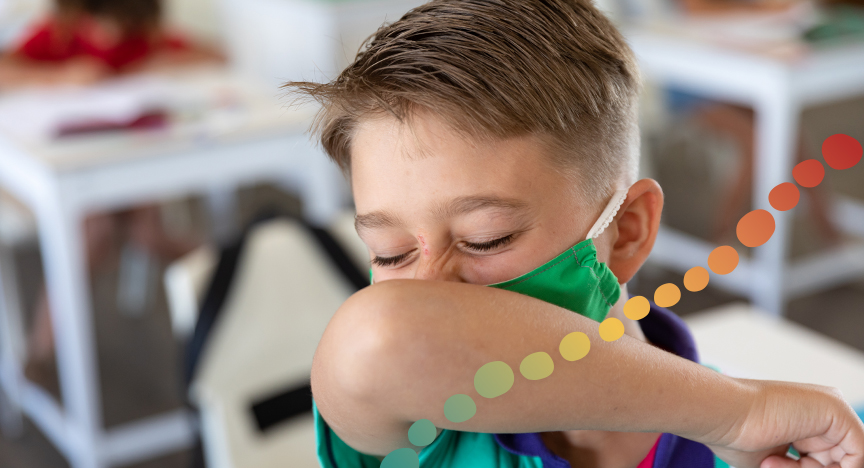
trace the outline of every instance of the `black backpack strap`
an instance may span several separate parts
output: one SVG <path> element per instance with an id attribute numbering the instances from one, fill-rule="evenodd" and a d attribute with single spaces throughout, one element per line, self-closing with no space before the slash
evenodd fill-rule
<path id="1" fill-rule="evenodd" d="M 343 247 L 327 230 L 304 223 L 304 226 L 309 230 L 320 246 L 350 285 L 357 291 L 369 285 L 370 284 L 368 274 L 364 274 L 357 266 Z"/>
<path id="2" fill-rule="evenodd" d="M 220 249 L 219 259 L 215 270 L 211 278 L 202 302 L 192 337 L 187 344 L 184 359 L 184 375 L 187 388 L 192 381 L 206 343 L 215 325 L 230 291 L 247 237 L 245 234 L 230 244 Z"/>

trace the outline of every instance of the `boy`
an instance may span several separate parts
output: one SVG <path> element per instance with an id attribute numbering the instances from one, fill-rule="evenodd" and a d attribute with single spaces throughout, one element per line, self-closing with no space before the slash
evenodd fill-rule
<path id="1" fill-rule="evenodd" d="M 325 150 L 350 175 L 357 211 L 357 231 L 370 250 L 374 284 L 350 298 L 333 317 L 316 351 L 312 373 L 321 463 L 326 467 L 377 467 L 384 456 L 399 448 L 416 448 L 407 435 L 414 422 L 428 418 L 437 428 L 437 437 L 420 452 L 422 467 L 711 467 L 716 456 L 740 468 L 810 466 L 864 467 L 864 427 L 836 391 L 822 387 L 729 378 L 697 364 L 692 340 L 676 317 L 656 307 L 638 323 L 623 317 L 626 285 L 652 251 L 664 198 L 653 180 L 636 180 L 638 144 L 636 105 L 639 77 L 632 55 L 618 31 L 586 0 L 436 0 L 409 12 L 400 20 L 379 30 L 352 64 L 332 84 L 292 83 L 286 85 L 323 103 L 317 124 Z M 474 381 L 480 367 L 497 360 L 521 372 L 496 396 L 480 395 Z M 564 358 L 562 338 L 578 331 L 590 339 L 590 352 L 582 358 Z M 626 323 L 626 336 L 607 342 L 599 337 L 598 323 L 609 315 Z M 522 360 L 540 351 L 550 357 L 539 374 Z M 799 461 L 784 457 L 790 442 L 806 456 Z M 455 394 L 465 403 L 460 414 L 447 406 Z"/>

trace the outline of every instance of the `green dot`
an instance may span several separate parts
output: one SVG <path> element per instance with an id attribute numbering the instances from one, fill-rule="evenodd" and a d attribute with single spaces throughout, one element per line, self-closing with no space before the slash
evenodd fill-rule
<path id="1" fill-rule="evenodd" d="M 476 405 L 469 395 L 462 394 L 457 394 L 452 396 L 445 402 L 444 409 L 445 417 L 450 421 L 456 423 L 465 422 L 475 415 L 476 411 Z"/>
<path id="2" fill-rule="evenodd" d="M 415 451 L 409 448 L 400 448 L 402 449 L 397 449 L 389 453 L 382 461 L 379 468 L 419 468 L 419 459 Z"/>
<path id="3" fill-rule="evenodd" d="M 507 392 L 513 385 L 515 378 L 512 369 L 505 363 L 501 361 L 494 361 L 486 364 L 479 369 L 475 375 L 474 382 L 476 391 L 482 396 L 486 398 L 494 398 Z"/>
<path id="4" fill-rule="evenodd" d="M 554 368 L 554 364 L 551 357 L 546 352 L 536 352 L 525 357 L 520 365 L 520 372 L 527 380 L 539 380 L 547 377 L 552 374 Z"/>
<path id="5" fill-rule="evenodd" d="M 437 432 L 436 428 L 430 420 L 426 419 L 422 419 L 415 422 L 409 429 L 408 434 L 409 440 L 413 445 L 421 447 L 431 444 L 435 439 Z"/>

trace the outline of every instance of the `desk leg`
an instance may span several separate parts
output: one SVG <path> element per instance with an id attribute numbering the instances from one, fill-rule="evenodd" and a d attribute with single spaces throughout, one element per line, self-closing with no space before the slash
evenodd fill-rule
<path id="1" fill-rule="evenodd" d="M 44 197 L 35 209 L 39 227 L 39 234 L 45 267 L 47 288 L 55 339 L 56 355 L 65 416 L 65 427 L 61 428 L 67 443 L 65 453 L 73 468 L 103 468 L 98 451 L 102 432 L 102 426 L 97 367 L 97 359 L 94 327 L 88 288 L 89 276 L 85 258 L 81 213 L 59 191 Z"/>
<path id="2" fill-rule="evenodd" d="M 237 188 L 233 186 L 212 186 L 206 192 L 205 199 L 213 230 L 213 236 L 219 243 L 230 241 L 237 232 L 237 196 L 236 192 Z"/>
<path id="3" fill-rule="evenodd" d="M 23 340 L 24 332 L 21 320 L 21 305 L 18 297 L 13 252 L 0 245 L 0 429 L 6 437 L 13 438 L 19 436 L 23 430 L 23 419 L 21 407 L 20 382 L 22 374 L 22 354 L 18 340 Z"/>
<path id="4" fill-rule="evenodd" d="M 753 209 L 765 209 L 773 214 L 776 223 L 775 232 L 771 239 L 763 246 L 753 249 L 753 263 L 750 298 L 757 307 L 776 316 L 782 315 L 785 305 L 785 282 L 788 265 L 788 255 L 791 213 L 777 212 L 771 208 L 768 198 L 771 189 L 783 182 L 791 181 L 791 170 L 795 156 L 800 110 L 787 94 L 777 91 L 758 104 L 756 110 L 757 123 L 755 148 L 753 190 Z"/>

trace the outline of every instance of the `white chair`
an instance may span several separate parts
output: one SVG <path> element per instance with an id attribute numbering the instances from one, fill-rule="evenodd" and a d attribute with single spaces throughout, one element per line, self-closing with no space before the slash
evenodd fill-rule
<path id="1" fill-rule="evenodd" d="M 310 402 L 308 388 L 312 357 L 318 342 L 332 314 L 357 287 L 356 282 L 348 281 L 312 233 L 297 220 L 278 219 L 255 225 L 244 238 L 220 312 L 201 350 L 189 389 L 190 400 L 199 410 L 205 459 L 209 468 L 318 467 L 312 414 L 307 412 L 273 424 L 281 415 L 268 413 L 267 404 L 277 408 L 298 404 L 292 398 L 306 398 L 306 405 Z M 204 297 L 205 285 L 216 270 L 217 277 L 227 271 L 225 250 L 220 260 L 213 249 L 205 247 L 178 261 L 166 271 L 165 280 L 175 333 L 180 337 L 199 338 L 204 316 L 198 317 L 198 309 L 212 305 L 213 289 Z M 356 261 L 368 263 L 365 247 L 350 227 L 353 216 L 346 214 L 329 230 Z M 213 284 L 222 281 L 214 277 Z"/>

